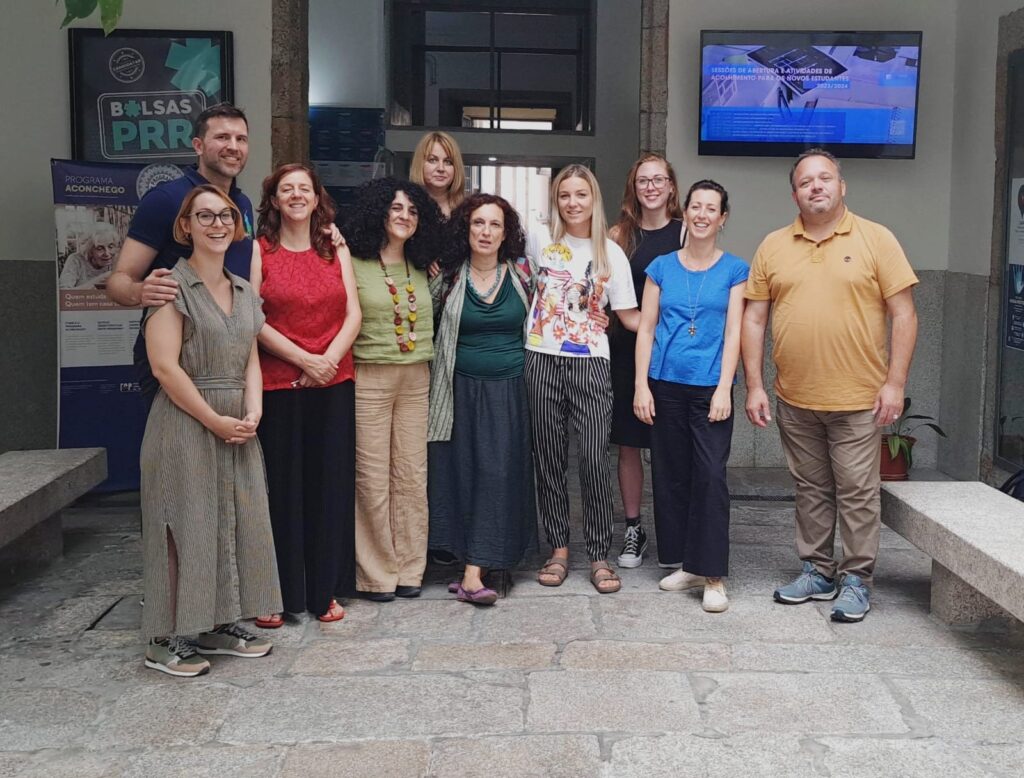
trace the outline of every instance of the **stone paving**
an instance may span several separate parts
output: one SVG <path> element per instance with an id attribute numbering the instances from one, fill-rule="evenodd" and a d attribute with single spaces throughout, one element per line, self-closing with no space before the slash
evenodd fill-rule
<path id="1" fill-rule="evenodd" d="M 295 622 L 274 633 L 275 651 L 262 661 L 214 657 L 212 673 L 194 680 L 175 679 L 143 668 L 139 639 L 140 545 L 137 504 L 124 496 L 87 502 L 65 512 L 65 558 L 0 591 L 0 776 L 501 776 L 935 776 L 1021 775 L 1024 762 L 1024 631 L 1019 623 L 953 631 L 928 615 L 929 559 L 884 529 L 872 612 L 859 626 L 829 622 L 828 603 L 784 606 L 771 602 L 770 591 L 797 571 L 792 544 L 792 502 L 737 500 L 732 513 L 731 607 L 725 614 L 705 614 L 697 593 L 659 593 L 660 571 L 650 559 L 639 569 L 622 571 L 623 592 L 599 596 L 589 584 L 581 549 L 574 547 L 574 567 L 562 588 L 544 588 L 533 582 L 533 564 L 511 576 L 506 597 L 487 610 L 456 602 L 446 593 L 447 570 L 431 570 L 423 599 L 382 604 L 350 601 L 342 623 Z M 781 496 L 760 474 L 734 473 L 734 494 Z"/>

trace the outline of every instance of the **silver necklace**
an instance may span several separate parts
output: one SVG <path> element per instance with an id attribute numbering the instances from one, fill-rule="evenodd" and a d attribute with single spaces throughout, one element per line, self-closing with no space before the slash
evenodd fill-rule
<path id="1" fill-rule="evenodd" d="M 479 298 L 486 301 L 495 291 L 498 287 L 501 277 L 501 267 L 500 264 L 495 266 L 495 277 L 493 282 L 486 292 L 481 293 L 477 288 L 472 278 L 472 272 L 470 274 L 470 285 Z M 471 271 L 476 271 L 471 265 L 470 267 Z M 479 274 L 479 270 L 475 272 Z"/>
<path id="2" fill-rule="evenodd" d="M 695 337 L 697 330 L 695 322 L 700 295 L 710 267 L 702 271 L 689 271 L 683 262 L 687 291 L 687 302 L 689 310 L 689 325 L 687 330 L 689 337 Z M 691 300 L 691 292 L 689 280 L 689 276 L 690 272 L 702 272 L 701 282 L 695 299 Z"/>

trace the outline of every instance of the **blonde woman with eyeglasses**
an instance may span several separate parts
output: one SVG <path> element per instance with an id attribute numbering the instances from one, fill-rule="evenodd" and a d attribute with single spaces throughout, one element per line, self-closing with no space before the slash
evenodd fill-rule
<path id="1" fill-rule="evenodd" d="M 608 238 L 600 190 L 594 175 L 585 167 L 573 164 L 561 170 L 551 182 L 551 233 L 530 233 L 526 253 L 537 270 L 537 286 L 526 321 L 527 349 L 524 372 L 529 397 L 540 513 L 552 554 L 537 575 L 540 585 L 559 586 L 568 574 L 569 500 L 566 477 L 569 427 L 576 432 L 586 548 L 591 566 L 590 580 L 599 593 L 618 592 L 622 583 L 607 561 L 613 530 L 612 492 L 609 477 L 608 445 L 612 412 L 609 341 L 599 315 L 608 304 L 627 328 L 635 331 L 640 318 L 628 262 L 621 248 Z"/>

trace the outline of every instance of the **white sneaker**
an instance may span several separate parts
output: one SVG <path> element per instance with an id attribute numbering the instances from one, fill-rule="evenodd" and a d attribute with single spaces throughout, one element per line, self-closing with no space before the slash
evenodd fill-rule
<path id="1" fill-rule="evenodd" d="M 693 588 L 702 587 L 706 585 L 706 577 L 694 575 L 684 570 L 680 569 L 661 579 L 659 583 L 659 589 L 666 591 L 681 591 Z"/>
<path id="2" fill-rule="evenodd" d="M 723 612 L 727 609 L 729 604 L 724 583 L 721 579 L 714 581 L 707 580 L 704 588 L 702 606 L 704 611 L 714 613 Z"/>

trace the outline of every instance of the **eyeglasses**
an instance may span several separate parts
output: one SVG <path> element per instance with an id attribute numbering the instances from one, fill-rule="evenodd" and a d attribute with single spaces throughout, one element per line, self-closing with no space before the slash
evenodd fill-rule
<path id="1" fill-rule="evenodd" d="M 635 179 L 636 188 L 645 189 L 653 186 L 659 189 L 663 188 L 670 180 L 667 176 L 660 175 L 649 178 L 645 177 Z"/>
<path id="2" fill-rule="evenodd" d="M 215 221 L 219 219 L 222 225 L 230 227 L 234 225 L 235 221 L 235 212 L 229 208 L 217 213 L 207 210 L 202 210 L 191 214 L 202 227 L 209 227 L 214 225 Z"/>

